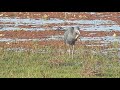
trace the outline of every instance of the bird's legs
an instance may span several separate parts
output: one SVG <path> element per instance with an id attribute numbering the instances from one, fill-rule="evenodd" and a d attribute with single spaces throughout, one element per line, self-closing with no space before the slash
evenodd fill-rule
<path id="1" fill-rule="evenodd" d="M 73 60 L 74 52 L 74 45 L 72 45 L 72 58 Z"/>
<path id="2" fill-rule="evenodd" d="M 68 49 L 69 55 L 70 58 L 71 49 L 71 46 L 69 44 L 69 51 Z"/>
<path id="3" fill-rule="evenodd" d="M 76 46 L 72 45 L 69 45 L 69 56 L 70 58 L 72 53 L 72 60 L 74 56 L 74 47 Z"/>
<path id="4" fill-rule="evenodd" d="M 74 56 L 74 50 L 75 46 L 73 45 L 68 45 L 69 47 L 68 51 L 69 53 L 69 58 L 71 58 L 71 53 L 72 55 L 72 60 Z"/>

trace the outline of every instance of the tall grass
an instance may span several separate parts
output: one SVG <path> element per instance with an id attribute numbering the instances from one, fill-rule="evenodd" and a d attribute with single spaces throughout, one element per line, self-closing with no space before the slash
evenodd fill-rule
<path id="1" fill-rule="evenodd" d="M 119 44 L 117 43 L 112 43 L 113 47 L 115 47 L 114 54 L 110 51 L 106 54 L 101 53 L 99 48 L 88 48 L 84 46 L 77 47 L 74 55 L 74 59 L 72 59 L 68 57 L 68 53 L 63 53 L 59 55 L 60 52 L 58 52 L 59 50 L 53 47 L 49 46 L 44 46 L 44 48 L 40 47 L 37 43 L 38 42 L 32 42 L 34 43 L 33 48 L 33 50 L 19 51 L 8 51 L 4 48 L 1 48 L 0 51 L 0 78 L 116 78 L 114 77 L 119 78 L 120 76 L 120 64 L 118 55 L 117 51 L 118 52 L 117 48 Z M 98 52 L 100 53 L 93 53 L 93 51 Z"/>

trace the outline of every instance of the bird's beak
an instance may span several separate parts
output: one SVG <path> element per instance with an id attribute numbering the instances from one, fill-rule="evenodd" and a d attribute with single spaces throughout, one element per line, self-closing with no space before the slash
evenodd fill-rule
<path id="1" fill-rule="evenodd" d="M 76 35 L 75 39 L 78 40 L 80 36 L 81 35 Z"/>
<path id="2" fill-rule="evenodd" d="M 80 33 L 78 29 L 76 32 L 77 34 L 75 38 L 77 41 L 79 39 L 80 35 Z"/>

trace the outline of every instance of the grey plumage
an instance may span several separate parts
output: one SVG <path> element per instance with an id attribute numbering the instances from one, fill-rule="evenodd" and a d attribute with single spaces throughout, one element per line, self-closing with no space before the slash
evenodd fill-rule
<path id="1" fill-rule="evenodd" d="M 69 49 L 71 52 L 70 47 L 71 45 L 72 47 L 72 59 L 73 57 L 74 47 L 75 43 L 79 37 L 80 36 L 79 27 L 71 27 L 67 28 L 67 29 L 64 34 L 64 43 L 68 45 L 69 45 Z M 70 51 L 69 54 L 70 56 Z"/>

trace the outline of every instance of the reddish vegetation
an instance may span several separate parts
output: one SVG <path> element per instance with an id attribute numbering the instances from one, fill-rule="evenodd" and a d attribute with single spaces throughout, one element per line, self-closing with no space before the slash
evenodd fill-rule
<path id="1" fill-rule="evenodd" d="M 119 24 L 119 17 L 120 19 L 119 15 L 120 17 L 120 12 L 96 12 L 96 14 L 92 13 L 91 14 L 86 12 L 71 12 L 73 13 L 67 12 L 69 13 L 65 12 L 67 13 L 63 12 L 2 12 L 0 13 L 1 15 L 0 16 L 3 17 L 4 16 L 8 17 L 12 17 L 15 18 L 13 17 L 28 18 L 33 18 L 37 19 L 40 18 L 44 18 L 44 15 L 47 15 L 48 20 L 49 18 L 53 18 L 68 19 L 72 20 L 77 19 L 88 19 L 86 20 L 90 19 L 89 20 L 99 19 L 110 20 L 117 21 Z"/>
<path id="2" fill-rule="evenodd" d="M 63 35 L 64 31 L 55 31 L 51 30 L 41 31 L 28 31 L 20 30 L 18 31 L 0 31 L 0 35 L 1 34 L 4 36 L 0 36 L 0 38 L 16 38 L 23 39 L 21 38 L 26 39 L 37 39 L 35 38 L 39 39 L 44 38 L 48 36 L 55 35 Z M 107 36 L 111 36 L 115 33 L 116 33 L 118 37 L 120 34 L 120 32 L 118 31 L 104 32 L 106 31 L 81 31 L 81 36 L 86 37 L 100 37 Z M 91 33 L 95 33 L 96 34 L 91 34 Z"/>
<path id="3" fill-rule="evenodd" d="M 28 31 L 21 30 L 17 31 L 0 31 L 0 34 L 3 34 L 3 36 L 0 36 L 2 38 L 16 38 L 23 39 L 21 38 L 28 39 L 34 39 L 39 38 L 39 39 L 49 36 L 54 35 L 58 35 L 63 34 L 63 31 L 58 32 L 58 31 L 49 30 L 43 31 Z"/>
<path id="4" fill-rule="evenodd" d="M 2 34 L 5 36 L 0 36 L 2 38 L 14 38 L 12 39 L 16 38 L 23 39 L 21 38 L 26 39 L 34 39 L 39 38 L 37 39 L 43 38 L 47 36 L 55 35 L 59 35 L 61 33 L 63 36 L 63 31 L 57 32 L 59 31 L 51 31 L 53 30 L 47 31 L 36 31 L 38 32 L 34 31 L 25 31 L 21 30 L 23 31 L 0 31 L 0 34 Z M 7 43 L 3 42 L 5 43 L 1 42 L 0 44 L 0 47 L 18 47 L 29 48 L 33 48 L 34 43 L 30 41 L 18 41 L 20 42 L 15 42 Z M 100 32 L 96 31 L 81 31 L 81 36 L 86 37 L 94 37 L 98 36 L 97 37 L 107 36 L 111 36 L 115 33 L 113 32 L 106 32 L 102 31 L 104 32 L 98 31 Z M 63 41 L 58 40 L 60 41 L 49 40 L 51 41 L 39 41 L 37 44 L 41 46 L 45 46 L 45 45 L 57 47 L 60 48 L 58 47 L 63 47 L 64 45 Z M 89 44 L 97 44 L 95 43 L 86 41 L 84 42 L 79 42 L 75 43 L 77 44 L 77 46 Z M 120 35 L 120 32 L 114 32 L 118 34 L 116 35 Z M 91 33 L 95 33 L 96 34 L 91 34 Z"/>
<path id="5" fill-rule="evenodd" d="M 112 20 L 118 23 L 119 25 L 120 23 L 120 16 L 119 18 L 120 14 L 119 12 L 97 12 L 96 14 L 92 13 L 80 12 L 66 13 L 65 15 L 65 12 L 0 12 L 0 17 L 10 17 L 15 18 L 13 17 L 26 18 L 32 18 L 36 19 L 43 18 L 48 19 L 52 18 L 56 18 L 72 20 L 80 19 L 93 20 L 98 19 L 103 20 L 101 19 L 106 20 Z M 41 31 L 29 31 L 20 30 L 16 31 L 0 31 L 0 38 L 11 38 L 28 39 L 37 39 L 35 38 L 39 39 L 43 38 L 47 36 L 56 35 L 63 35 L 64 32 L 62 31 L 55 31 L 51 30 Z M 107 32 L 103 31 L 81 31 L 81 36 L 86 37 L 98 37 L 107 36 L 111 36 L 115 33 L 116 33 L 118 37 L 120 34 L 120 32 L 118 31 Z M 0 42 L 0 47 L 20 47 L 29 48 L 33 48 L 34 43 L 30 41 L 26 41 L 22 42 L 22 41 L 20 42 L 14 42 L 8 43 L 4 42 Z M 49 45 L 58 47 L 62 47 L 64 46 L 63 41 L 41 41 L 37 43 L 38 45 L 42 46 Z M 82 45 L 89 44 L 91 43 L 89 42 L 77 42 L 77 44 L 79 47 L 82 43 Z M 47 27 L 45 28 L 56 26 L 55 24 L 51 24 L 42 26 L 40 27 Z M 31 26 L 21 26 L 19 27 L 29 28 L 33 26 Z M 45 14 L 48 17 L 44 17 Z M 59 26 L 63 25 L 63 24 L 59 24 Z M 64 25 L 68 24 L 67 23 L 65 24 Z"/>

